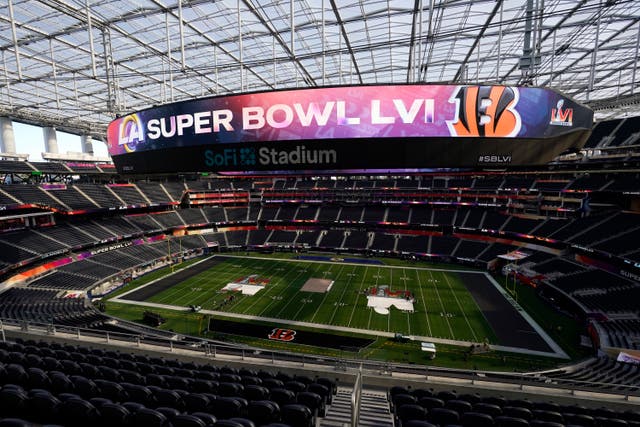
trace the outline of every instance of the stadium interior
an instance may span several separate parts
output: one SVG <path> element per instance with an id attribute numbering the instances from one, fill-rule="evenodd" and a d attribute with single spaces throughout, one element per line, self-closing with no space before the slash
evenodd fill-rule
<path id="1" fill-rule="evenodd" d="M 640 5 L 629 1 L 579 2 L 421 2 L 407 8 L 406 2 L 321 2 L 233 2 L 146 2 L 119 12 L 124 2 L 11 1 L 0 9 L 4 77 L 0 90 L 0 427 L 47 426 L 269 427 L 354 426 L 441 427 L 597 427 L 640 426 L 640 114 L 637 79 Z M 107 123 L 125 113 L 175 101 L 280 88 L 376 83 L 446 81 L 459 85 L 486 83 L 550 86 L 594 110 L 597 120 L 580 152 L 563 153 L 545 166 L 442 169 L 407 171 L 222 174 L 210 169 L 164 174 L 126 174 L 108 158 L 93 157 L 90 146 L 106 139 Z M 424 363 L 370 359 L 347 354 L 327 356 L 182 333 L 150 325 L 164 320 L 155 313 L 147 324 L 113 316 L 105 308 L 111 295 L 134 281 L 192 260 L 220 254 L 315 254 L 408 262 L 423 266 L 459 266 L 489 273 L 498 282 L 529 290 L 538 303 L 577 325 L 576 341 L 558 343 L 570 357 L 547 369 L 485 370 L 443 366 L 424 358 Z M 31 160 L 16 150 L 11 121 L 44 127 L 44 160 Z M 82 135 L 85 153 L 58 154 L 54 129 Z M 555 339 L 563 336 L 560 326 L 542 324 Z M 215 62 L 197 55 L 205 48 L 217 52 Z M 570 44 L 580 33 L 589 39 L 580 46 Z M 505 45 L 489 53 L 478 45 Z M 136 36 L 147 19 L 149 35 Z M 446 24 L 455 25 L 460 35 L 452 34 Z"/>

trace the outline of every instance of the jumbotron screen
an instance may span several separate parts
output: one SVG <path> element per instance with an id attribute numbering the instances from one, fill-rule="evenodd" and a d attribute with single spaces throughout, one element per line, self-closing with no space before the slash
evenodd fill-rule
<path id="1" fill-rule="evenodd" d="M 540 165 L 547 163 L 561 153 L 582 148 L 590 133 L 593 120 L 593 111 L 554 90 L 532 87 L 439 85 L 413 84 L 404 85 L 348 86 L 261 92 L 196 99 L 169 104 L 129 114 L 110 122 L 107 133 L 108 148 L 119 173 L 213 172 L 292 171 L 342 170 L 417 171 L 435 168 L 461 168 Z"/>

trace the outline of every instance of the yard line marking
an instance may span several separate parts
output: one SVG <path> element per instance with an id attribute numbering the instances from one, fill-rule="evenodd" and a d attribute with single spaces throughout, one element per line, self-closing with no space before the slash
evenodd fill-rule
<path id="1" fill-rule="evenodd" d="M 353 273 L 356 269 L 355 265 L 353 269 L 347 276 L 348 278 L 338 301 L 338 303 L 342 302 L 345 293 L 351 283 L 351 281 L 354 276 L 352 275 Z M 338 310 L 340 306 L 336 305 L 334 309 L 330 319 L 328 323 L 333 325 L 333 320 L 337 311 Z M 337 284 L 339 276 L 337 276 L 336 279 L 336 283 L 333 285 Z"/>
<path id="2" fill-rule="evenodd" d="M 321 301 L 310 320 L 312 322 L 313 322 L 320 309 L 324 304 L 325 300 L 327 297 L 329 293 L 327 293 L 329 292 L 325 293 Z M 340 265 L 340 270 L 339 268 L 337 275 L 336 273 L 336 277 L 339 277 L 344 267 L 344 265 Z"/>
<path id="3" fill-rule="evenodd" d="M 477 336 L 468 319 L 465 312 L 460 303 L 455 292 L 454 291 L 448 279 L 448 275 L 444 274 L 443 273 L 444 278 L 452 293 L 457 304 L 460 309 L 465 320 L 469 328 L 470 329 L 474 339 L 474 341 L 478 341 Z"/>
<path id="4" fill-rule="evenodd" d="M 250 310 L 253 306 L 264 298 L 270 291 L 274 290 L 279 287 L 280 283 L 287 277 L 289 273 L 295 273 L 295 270 L 290 270 L 286 273 L 277 281 L 269 284 L 271 286 L 267 286 L 265 290 L 260 297 L 255 299 L 255 301 L 247 308 L 242 312 L 245 313 Z M 258 314 L 258 316 L 265 312 L 268 308 L 276 299 L 272 299 Z M 281 296 L 282 293 L 287 290 L 286 285 L 274 296 Z M 293 280 L 298 277 L 304 273 L 296 273 L 296 277 Z M 277 263 L 274 263 L 274 267 L 277 266 Z"/>
<path id="5" fill-rule="evenodd" d="M 422 284 L 420 278 L 419 271 L 417 270 L 413 270 L 416 274 L 417 279 L 421 296 L 421 298 L 425 312 L 425 316 L 429 334 L 431 337 L 433 335 L 429 319 L 427 307 L 426 303 L 426 299 L 422 290 Z"/>
<path id="6" fill-rule="evenodd" d="M 399 279 L 403 282 L 405 292 L 408 290 L 407 285 L 407 278 L 405 270 L 403 268 L 402 272 L 403 276 Z M 408 335 L 411 335 L 411 327 L 410 314 L 407 310 L 406 314 Z M 414 295 L 414 299 L 415 301 L 415 297 Z"/>
<path id="7" fill-rule="evenodd" d="M 387 332 L 391 332 L 391 325 L 390 327 L 391 322 L 392 312 L 391 307 L 389 307 L 389 311 L 387 315 L 387 321 L 388 319 L 387 326 Z M 390 291 L 394 288 L 392 288 L 393 284 L 393 270 L 390 270 L 389 285 L 389 289 Z"/>
<path id="8" fill-rule="evenodd" d="M 275 317 L 280 318 L 280 315 L 285 309 L 287 307 L 297 298 L 294 298 L 300 296 L 300 291 L 299 289 L 280 310 L 276 315 Z M 294 280 L 295 280 L 308 271 L 306 270 L 302 270 L 298 269 L 296 270 L 289 270 L 292 271 L 297 271 L 298 275 Z M 304 308 L 304 304 L 301 304 L 295 315 L 291 318 L 296 318 L 301 309 Z M 314 274 L 315 272 L 317 269 L 315 269 Z M 284 288 L 283 291 L 285 290 Z"/>
<path id="9" fill-rule="evenodd" d="M 447 313 L 442 300 L 439 293 L 437 284 L 431 271 L 429 271 L 429 273 L 433 282 L 433 286 L 435 290 L 442 309 L 443 316 L 449 328 L 451 334 L 451 338 L 455 340 L 455 335 L 452 328 L 450 323 L 446 314 Z"/>
<path id="10" fill-rule="evenodd" d="M 355 302 L 351 312 L 347 326 L 348 327 L 350 327 L 359 299 L 360 298 L 356 298 L 356 302 Z M 359 286 L 357 295 L 360 295 L 361 290 L 367 276 L 367 271 L 369 266 L 365 266 L 365 270 L 360 284 Z"/>

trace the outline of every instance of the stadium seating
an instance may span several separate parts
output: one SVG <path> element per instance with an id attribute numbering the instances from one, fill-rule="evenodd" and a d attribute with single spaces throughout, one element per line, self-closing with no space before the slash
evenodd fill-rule
<path id="1" fill-rule="evenodd" d="M 336 382 L 324 377 L 290 376 L 286 373 L 193 363 L 75 345 L 20 340 L 0 342 L 0 420 L 0 425 L 9 425 L 7 419 L 22 419 L 25 426 L 31 423 L 76 426 L 96 425 L 177 426 L 247 426 L 277 423 L 293 427 L 310 427 L 323 417 L 336 389 Z"/>
<path id="2" fill-rule="evenodd" d="M 631 350 L 640 348 L 640 332 L 637 282 L 581 263 L 573 245 L 640 262 L 638 215 L 614 204 L 639 189 L 637 171 L 572 171 L 481 172 L 470 174 L 441 173 L 405 178 L 394 177 L 235 179 L 224 178 L 127 182 L 106 176 L 99 167 L 0 161 L 2 171 L 29 173 L 35 169 L 52 173 L 87 172 L 96 177 L 49 188 L 35 181 L 0 185 L 0 205 L 18 216 L 34 212 L 52 214 L 45 221 L 10 225 L 12 229 L 0 233 L 0 269 L 6 277 L 50 260 L 71 256 L 74 262 L 56 267 L 0 294 L 0 318 L 105 328 L 105 317 L 91 307 L 86 298 L 64 298 L 69 294 L 89 292 L 99 282 L 166 260 L 169 251 L 228 250 L 267 246 L 394 256 L 417 254 L 441 255 L 445 261 L 457 261 L 485 267 L 507 252 L 521 248 L 523 236 L 530 236 L 536 244 L 554 249 L 552 254 L 529 248 L 530 256 L 522 263 L 547 285 L 569 297 L 585 311 L 602 315 L 596 323 L 604 346 Z M 39 405 L 55 406 L 55 413 L 82 413 L 79 419 L 90 420 L 98 413 L 108 420 L 167 420 L 176 425 L 198 425 L 211 422 L 194 414 L 205 412 L 207 396 L 181 396 L 149 389 L 156 401 L 161 394 L 164 405 L 142 408 L 120 402 L 95 404 L 81 396 L 93 409 L 81 402 L 57 407 L 67 401 L 54 394 L 61 403 L 35 399 Z M 509 409 L 499 416 L 494 409 L 466 399 L 447 399 L 440 408 L 422 406 L 419 398 L 397 414 L 398 420 L 407 420 L 416 413 L 423 424 L 454 421 L 460 425 L 521 425 L 522 411 Z M 277 411 L 269 399 L 258 399 L 262 385 L 241 383 L 243 394 L 256 393 L 241 412 L 233 412 L 234 403 L 229 403 L 227 416 L 244 414 L 243 410 L 252 406 L 263 423 L 281 423 L 285 417 L 307 420 L 306 412 L 285 391 Z M 608 360 L 577 373 L 557 374 L 556 379 L 607 383 L 637 381 L 636 371 Z M 598 125 L 592 139 L 603 133 L 594 146 L 616 146 L 633 142 L 635 121 L 625 120 L 612 125 Z M 223 193 L 239 190 L 248 192 L 247 200 L 198 205 L 188 198 L 195 192 Z M 562 418 L 547 414 L 544 422 L 583 424 L 591 412 L 570 417 L 560 410 Z M 154 242 L 155 236 L 185 229 L 204 233 Z M 302 394 L 300 400 L 308 407 L 321 412 L 322 405 L 314 404 L 314 397 Z M 596 199 L 591 211 L 579 210 L 587 194 Z M 151 399 L 145 390 L 131 387 L 126 393 L 140 393 L 139 400 Z M 281 195 L 295 191 L 294 203 Z M 151 385 L 159 387 L 169 381 L 165 377 Z M 129 379 L 137 377 L 130 373 L 126 383 L 143 386 Z M 40 208 L 18 208 L 22 204 L 34 204 Z M 229 385 L 228 395 L 242 389 Z M 247 229 L 228 229 L 240 223 Z M 414 420 L 402 425 L 423 425 Z M 66 381 L 58 379 L 60 390 Z M 604 203 L 596 197 L 605 194 Z"/>
<path id="3" fill-rule="evenodd" d="M 394 415 L 396 424 L 400 426 L 419 427 L 458 425 L 465 427 L 482 427 L 487 426 L 512 427 L 541 426 L 548 427 L 571 426 L 640 426 L 640 413 L 626 410 L 613 410 L 603 407 L 588 407 L 572 404 L 559 404 L 551 401 L 510 398 L 499 396 L 481 396 L 477 394 L 461 393 L 451 390 L 436 391 L 432 389 L 422 388 L 409 389 L 401 386 L 393 386 L 388 391 L 388 399 Z"/>

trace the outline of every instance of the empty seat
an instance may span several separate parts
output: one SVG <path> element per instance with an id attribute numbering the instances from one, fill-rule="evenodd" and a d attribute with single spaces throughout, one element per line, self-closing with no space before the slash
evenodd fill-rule
<path id="1" fill-rule="evenodd" d="M 503 412 L 503 415 L 511 417 L 519 418 L 527 420 L 531 420 L 533 417 L 530 409 L 522 407 L 512 406 L 506 406 L 502 408 Z"/>
<path id="2" fill-rule="evenodd" d="M 325 404 L 330 404 L 332 401 L 332 394 L 330 389 L 325 385 L 318 383 L 312 383 L 307 386 L 307 391 L 318 394 L 322 397 Z"/>
<path id="3" fill-rule="evenodd" d="M 403 423 L 402 427 L 437 427 L 437 426 L 426 421 L 420 420 L 410 420 L 405 423 Z"/>
<path id="4" fill-rule="evenodd" d="M 280 408 L 278 404 L 272 401 L 266 400 L 256 400 L 249 403 L 247 410 L 247 416 L 258 425 L 267 424 L 279 420 L 280 416 Z"/>
<path id="5" fill-rule="evenodd" d="M 292 427 L 311 427 L 313 419 L 313 416 L 310 409 L 304 405 L 296 404 L 288 404 L 281 407 L 281 418 L 282 422 L 291 426 Z"/>
<path id="6" fill-rule="evenodd" d="M 239 382 L 220 382 L 218 386 L 218 393 L 222 396 L 226 396 L 230 397 L 235 396 L 242 396 L 244 392 L 244 386 Z"/>
<path id="7" fill-rule="evenodd" d="M 235 417 L 228 420 L 234 422 L 235 422 L 239 424 L 243 427 L 256 427 L 256 425 L 249 419 L 241 417 Z"/>
<path id="8" fill-rule="evenodd" d="M 196 417 L 203 421 L 207 427 L 215 425 L 217 421 L 217 418 L 212 414 L 205 412 L 195 412 L 191 414 L 191 415 Z"/>
<path id="9" fill-rule="evenodd" d="M 444 406 L 444 401 L 438 398 L 434 397 L 423 397 L 418 400 L 418 404 L 429 410 L 436 408 L 443 408 Z"/>
<path id="10" fill-rule="evenodd" d="M 4 379 L 5 383 L 13 384 L 23 386 L 28 385 L 29 375 L 22 365 L 11 363 L 4 366 Z"/>
<path id="11" fill-rule="evenodd" d="M 31 420 L 41 423 L 46 423 L 58 418 L 58 407 L 61 403 L 60 400 L 51 394 L 46 392 L 38 392 L 31 395 L 28 402 L 28 411 Z"/>
<path id="12" fill-rule="evenodd" d="M 530 423 L 526 420 L 521 418 L 506 416 L 499 416 L 494 418 L 494 420 L 496 427 L 528 427 Z"/>
<path id="13" fill-rule="evenodd" d="M 212 424 L 206 424 L 202 419 L 192 415 L 185 414 L 181 414 L 173 418 L 172 423 L 172 427 L 209 427 L 214 425 Z"/>
<path id="14" fill-rule="evenodd" d="M 495 404 L 483 402 L 479 402 L 473 406 L 473 411 L 476 412 L 490 415 L 490 416 L 494 417 L 502 415 L 502 411 L 501 407 Z"/>
<path id="15" fill-rule="evenodd" d="M 244 427 L 242 423 L 229 419 L 223 419 L 225 420 L 220 420 L 214 425 L 217 427 Z"/>
<path id="16" fill-rule="evenodd" d="M 48 376 L 45 371 L 39 368 L 35 367 L 29 367 L 27 370 L 28 377 L 27 384 L 28 388 L 46 388 L 46 389 L 50 388 L 50 380 Z"/>
<path id="17" fill-rule="evenodd" d="M 453 424 L 458 424 L 460 418 L 458 413 L 452 410 L 444 408 L 434 408 L 429 410 L 427 416 L 427 420 L 433 423 L 442 425 Z"/>
<path id="18" fill-rule="evenodd" d="M 533 419 L 538 420 L 554 422 L 562 424 L 564 423 L 564 417 L 558 412 L 546 410 L 533 409 L 532 413 Z"/>
<path id="19" fill-rule="evenodd" d="M 212 401 L 210 406 L 213 414 L 219 419 L 226 419 L 241 416 L 243 408 L 241 403 L 238 399 L 230 397 L 224 397 L 222 396 Z"/>
<path id="20" fill-rule="evenodd" d="M 190 393 L 182 397 L 182 400 L 184 404 L 185 410 L 190 413 L 195 412 L 205 412 L 208 410 L 210 403 L 210 399 L 205 394 L 199 393 Z"/>
<path id="21" fill-rule="evenodd" d="M 472 412 L 467 412 L 462 415 L 461 420 L 462 426 L 467 427 L 490 427 L 494 426 L 494 420 L 490 415 L 482 413 Z"/>
<path id="22" fill-rule="evenodd" d="M 302 391 L 296 395 L 296 399 L 297 403 L 307 406 L 311 410 L 312 414 L 322 417 L 324 416 L 325 408 L 324 402 L 321 396 L 315 393 Z"/>
<path id="23" fill-rule="evenodd" d="M 60 403 L 59 408 L 60 419 L 63 425 L 68 426 L 73 426 L 82 427 L 94 425 L 98 420 L 99 414 L 96 408 L 89 402 L 79 398 L 78 399 L 72 398 Z"/>
<path id="24" fill-rule="evenodd" d="M 291 404 L 295 403 L 295 395 L 292 391 L 281 388 L 275 388 L 271 390 L 271 396 L 270 400 L 275 401 L 281 407 L 287 404 Z"/>
<path id="25" fill-rule="evenodd" d="M 262 400 L 269 399 L 270 394 L 269 390 L 265 387 L 258 385 L 254 384 L 244 385 L 244 397 L 249 400 Z"/>
<path id="26" fill-rule="evenodd" d="M 122 386 L 128 396 L 128 400 L 139 403 L 145 406 L 152 406 L 155 402 L 154 396 L 150 389 L 145 386 L 127 383 L 122 383 Z"/>
<path id="27" fill-rule="evenodd" d="M 423 407 L 415 403 L 413 404 L 405 404 L 401 405 L 396 409 L 395 413 L 402 423 L 402 425 L 409 420 L 426 420 L 427 410 Z"/>
<path id="28" fill-rule="evenodd" d="M 284 387 L 285 389 L 293 391 L 295 393 L 301 392 L 305 390 L 306 390 L 307 386 L 303 383 L 298 381 L 290 381 L 286 382 Z"/>
<path id="29" fill-rule="evenodd" d="M 165 416 L 169 422 L 170 423 L 172 423 L 174 418 L 182 413 L 177 409 L 172 407 L 170 407 L 161 406 L 154 409 L 158 412 L 159 412 Z"/>
<path id="30" fill-rule="evenodd" d="M 185 406 L 181 397 L 175 390 L 161 389 L 153 393 L 153 396 L 157 405 L 160 406 L 165 406 L 172 407 L 177 409 L 181 409 Z"/>
<path id="31" fill-rule="evenodd" d="M 563 414 L 564 420 L 566 424 L 579 425 L 583 427 L 594 427 L 596 424 L 596 420 L 592 416 L 582 413 L 578 414 L 570 413 Z"/>
<path id="32" fill-rule="evenodd" d="M 403 394 L 397 394 L 392 396 L 392 404 L 394 408 L 396 408 L 405 404 L 413 404 L 417 403 L 417 399 L 413 396 L 411 394 L 405 393 L 401 393 Z"/>
<path id="33" fill-rule="evenodd" d="M 168 419 L 162 413 L 152 409 L 146 408 L 140 408 L 133 416 L 133 424 L 137 427 L 137 426 L 154 427 L 165 427 L 169 426 Z"/>
<path id="34" fill-rule="evenodd" d="M 97 396 L 99 390 L 96 384 L 91 380 L 83 376 L 77 375 L 73 375 L 69 377 L 69 381 L 73 384 L 73 388 L 77 394 L 86 399 Z"/>
<path id="35" fill-rule="evenodd" d="M 453 410 L 461 414 L 472 411 L 472 404 L 468 401 L 457 399 L 453 399 L 446 402 L 445 408 Z"/>
<path id="36" fill-rule="evenodd" d="M 22 388 L 5 386 L 0 391 L 0 416 L 19 417 L 23 415 L 27 409 L 28 397 Z"/>

